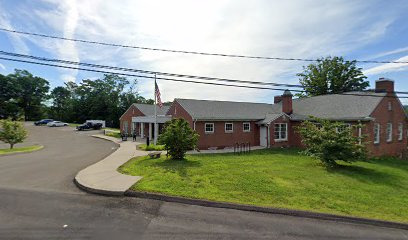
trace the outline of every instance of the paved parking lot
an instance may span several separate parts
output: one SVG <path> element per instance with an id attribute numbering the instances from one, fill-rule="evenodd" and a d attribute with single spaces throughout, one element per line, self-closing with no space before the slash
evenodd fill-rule
<path id="1" fill-rule="evenodd" d="M 112 152 L 116 146 L 111 142 L 91 137 L 92 132 L 77 132 L 68 127 L 60 128 L 39 127 L 29 126 L 30 136 L 29 142 L 42 144 L 46 147 L 38 152 L 0 157 L 0 239 L 142 239 L 339 239 L 408 239 L 408 231 L 370 226 L 277 215 L 179 204 L 146 199 L 107 197 L 84 193 L 73 184 L 73 178 L 79 170 L 101 159 Z"/>

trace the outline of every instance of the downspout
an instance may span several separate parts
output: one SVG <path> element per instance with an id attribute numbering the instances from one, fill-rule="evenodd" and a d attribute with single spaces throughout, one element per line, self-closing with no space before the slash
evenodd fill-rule
<path id="1" fill-rule="evenodd" d="M 267 147 L 270 148 L 270 126 L 271 125 L 267 124 Z"/>
<path id="2" fill-rule="evenodd" d="M 196 128 L 196 121 L 198 120 L 194 119 L 193 120 L 193 129 L 195 132 Z"/>

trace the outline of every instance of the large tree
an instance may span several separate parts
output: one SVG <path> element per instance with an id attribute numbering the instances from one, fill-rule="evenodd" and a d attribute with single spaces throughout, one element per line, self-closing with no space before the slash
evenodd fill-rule
<path id="1" fill-rule="evenodd" d="M 369 82 L 364 80 L 368 78 L 362 73 L 362 69 L 356 66 L 356 61 L 346 61 L 341 57 L 326 57 L 318 60 L 317 62 L 304 67 L 302 73 L 297 74 L 300 78 L 300 83 L 304 88 L 305 92 L 302 96 L 313 96 L 340 93 L 351 91 L 358 91 L 366 89 L 369 85 Z"/>
<path id="2" fill-rule="evenodd" d="M 72 99 L 70 90 L 67 88 L 62 86 L 58 86 L 52 90 L 50 96 L 52 100 L 51 113 L 52 117 L 59 120 L 66 121 L 71 121 L 72 109 Z"/>
<path id="3" fill-rule="evenodd" d="M 44 113 L 44 107 L 43 102 L 47 99 L 47 95 L 49 90 L 49 82 L 43 78 L 34 76 L 26 70 L 20 70 L 16 69 L 14 74 L 7 75 L 7 79 L 15 85 L 17 93 L 16 98 L 16 104 L 23 110 L 25 120 L 34 120 L 43 117 Z"/>
<path id="4" fill-rule="evenodd" d="M 18 119 L 22 112 L 17 103 L 18 99 L 18 91 L 19 87 L 16 83 L 16 82 L 6 76 L 0 74 L 0 119 L 2 119 L 11 118 L 15 120 Z"/>

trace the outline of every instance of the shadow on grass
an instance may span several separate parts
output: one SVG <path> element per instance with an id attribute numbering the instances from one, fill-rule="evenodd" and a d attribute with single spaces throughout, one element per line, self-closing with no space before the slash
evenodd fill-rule
<path id="1" fill-rule="evenodd" d="M 346 165 L 337 165 L 336 167 L 330 168 L 326 170 L 332 174 L 337 174 L 342 175 L 353 178 L 365 183 L 372 183 L 380 185 L 386 185 L 396 187 L 405 187 L 401 181 L 399 177 L 391 174 L 378 171 L 373 169 L 365 168 L 360 166 Z"/>
<path id="2" fill-rule="evenodd" d="M 374 158 L 366 161 L 368 162 L 368 163 L 385 166 L 395 168 L 406 171 L 408 171 L 408 159 L 401 159 L 390 157 L 382 157 L 378 158 Z"/>
<path id="3" fill-rule="evenodd" d="M 187 169 L 189 168 L 193 168 L 200 167 L 202 164 L 198 161 L 193 161 L 185 159 L 181 160 L 169 160 L 171 159 L 163 161 L 154 163 L 153 166 L 162 168 L 167 172 L 172 172 L 176 173 L 180 176 L 182 177 L 186 177 L 187 175 Z"/>

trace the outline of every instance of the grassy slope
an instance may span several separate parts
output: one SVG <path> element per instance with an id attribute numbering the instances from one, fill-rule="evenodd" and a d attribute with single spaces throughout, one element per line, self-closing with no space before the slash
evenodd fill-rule
<path id="1" fill-rule="evenodd" d="M 38 150 L 43 148 L 43 146 L 39 145 L 33 145 L 35 146 L 20 147 L 16 148 L 16 147 L 12 149 L 0 149 L 0 155 L 5 154 L 11 153 L 24 152 L 29 152 Z"/>
<path id="2" fill-rule="evenodd" d="M 372 160 L 368 162 L 360 162 L 349 165 L 345 165 L 337 169 L 328 171 L 315 160 L 305 156 L 299 155 L 295 150 L 262 150 L 252 152 L 250 156 L 246 155 L 237 156 L 232 154 L 212 155 L 189 155 L 186 162 L 165 160 L 165 156 L 160 159 L 149 159 L 145 157 L 133 159 L 121 167 L 120 171 L 127 174 L 143 176 L 142 180 L 132 187 L 134 190 L 148 191 L 188 197 L 255 205 L 306 210 L 381 219 L 404 222 L 408 222 L 408 161 L 393 159 Z"/>

